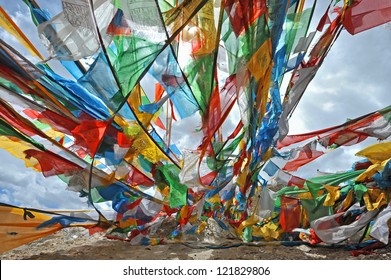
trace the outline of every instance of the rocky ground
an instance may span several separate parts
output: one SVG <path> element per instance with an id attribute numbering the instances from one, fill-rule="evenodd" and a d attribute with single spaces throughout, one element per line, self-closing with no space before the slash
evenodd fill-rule
<path id="1" fill-rule="evenodd" d="M 0 260 L 127 260 L 132 259 L 149 260 L 202 259 L 200 260 L 215 259 L 222 259 L 237 260 L 241 259 L 250 260 L 358 260 L 364 259 L 367 260 L 391 260 L 391 245 L 373 251 L 366 255 L 352 256 L 350 251 L 341 248 L 335 249 L 303 245 L 290 247 L 278 245 L 261 245 L 247 244 L 239 246 L 234 246 L 224 249 L 213 249 L 200 244 L 195 245 L 173 244 L 169 244 L 154 246 L 135 246 L 123 241 L 110 240 L 99 234 L 89 235 L 87 230 L 76 228 L 63 230 L 50 236 L 15 249 L 0 255 Z"/>

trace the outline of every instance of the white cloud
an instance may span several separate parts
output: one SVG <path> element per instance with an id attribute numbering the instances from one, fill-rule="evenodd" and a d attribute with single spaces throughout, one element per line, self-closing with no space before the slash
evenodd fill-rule
<path id="1" fill-rule="evenodd" d="M 389 90 L 391 86 L 391 79 L 389 79 L 389 66 L 387 61 L 391 61 L 391 53 L 386 51 L 391 40 L 391 31 L 379 27 L 356 35 L 352 36 L 343 31 L 328 55 L 318 73 L 309 86 L 290 121 L 290 126 L 294 127 L 296 122 L 307 124 L 304 132 L 311 131 L 342 123 L 348 118 L 355 118 L 390 105 Z"/>
<path id="2" fill-rule="evenodd" d="M 383 108 L 390 105 L 390 96 L 391 80 L 389 76 L 389 61 L 391 61 L 391 52 L 388 51 L 391 40 L 391 30 L 381 26 L 352 36 L 343 30 L 314 79 L 310 84 L 290 120 L 290 134 L 298 134 L 313 131 L 343 123 L 348 119 L 352 119 Z M 316 175 L 316 170 L 331 172 L 336 172 L 349 169 L 354 162 L 361 159 L 353 155 L 358 151 L 371 144 L 376 143 L 376 139 L 369 139 L 352 147 L 341 147 L 324 155 L 299 169 L 295 174 L 306 178 Z M 329 2 L 323 1 L 318 4 L 318 8 L 315 14 L 315 18 L 320 18 Z M 312 25 L 312 30 L 317 26 Z"/>
<path id="3" fill-rule="evenodd" d="M 193 149 L 197 149 L 197 147 L 201 141 L 203 136 L 202 131 L 196 130 L 201 127 L 201 121 L 200 116 L 197 112 L 195 115 L 187 118 L 179 122 L 173 122 L 172 127 L 171 134 L 172 142 L 177 145 L 180 151 L 184 148 Z"/>
<path id="4" fill-rule="evenodd" d="M 45 178 L 42 174 L 26 168 L 22 160 L 16 159 L 7 152 L 3 150 L 0 150 L 0 156 L 1 160 L 0 167 L 0 200 L 1 202 L 13 204 L 19 206 L 39 208 L 56 209 L 80 209 L 87 208 L 86 199 L 78 197 L 78 193 L 66 191 L 66 184 L 56 177 Z"/>
<path id="5" fill-rule="evenodd" d="M 335 105 L 333 102 L 326 102 L 322 105 L 322 109 L 327 112 L 329 112 L 333 111 L 333 109 Z"/>
<path id="6" fill-rule="evenodd" d="M 341 147 L 331 151 L 311 162 L 302 167 L 297 171 L 291 173 L 304 178 L 308 178 L 313 177 L 317 175 L 317 171 L 333 173 L 338 172 L 350 170 L 354 162 L 361 160 L 363 158 L 355 156 L 356 153 L 369 145 L 377 143 L 377 139 L 368 139 L 356 145 L 348 147 Z"/>

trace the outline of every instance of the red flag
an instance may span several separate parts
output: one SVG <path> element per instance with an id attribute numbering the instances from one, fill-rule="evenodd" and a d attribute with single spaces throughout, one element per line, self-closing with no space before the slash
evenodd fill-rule
<path id="1" fill-rule="evenodd" d="M 201 177 L 200 179 L 202 183 L 202 184 L 206 185 L 210 185 L 216 177 L 218 173 L 215 171 L 213 171 Z"/>
<path id="2" fill-rule="evenodd" d="M 88 120 L 86 121 L 82 121 L 76 128 L 72 130 L 72 133 L 75 138 L 75 144 L 83 147 L 88 149 L 88 153 L 93 157 L 96 153 L 100 143 L 110 123 L 110 122 L 98 120 Z"/>
<path id="3" fill-rule="evenodd" d="M 14 113 L 8 106 L 4 105 L 0 101 L 0 118 L 4 120 L 9 124 L 17 129 L 24 134 L 31 137 L 31 136 L 38 135 L 42 135 L 41 131 L 38 130 L 31 126 L 26 122 L 23 121 L 18 114 Z"/>
<path id="4" fill-rule="evenodd" d="M 135 186 L 141 185 L 146 186 L 153 186 L 154 184 L 154 182 L 149 178 L 133 166 L 129 166 L 131 167 L 131 169 L 126 180 L 130 185 Z"/>
<path id="5" fill-rule="evenodd" d="M 236 91 L 236 75 L 231 75 L 233 76 L 228 77 L 224 86 L 220 93 L 217 87 L 215 89 L 212 94 L 209 105 L 208 111 L 205 116 L 203 120 L 203 129 L 204 139 L 201 145 L 202 150 L 206 151 L 209 145 L 211 140 L 216 132 L 226 119 L 234 104 L 237 98 Z"/>
<path id="6" fill-rule="evenodd" d="M 391 1 L 387 0 L 357 0 L 349 7 L 348 7 L 345 13 L 343 23 L 344 26 L 349 33 L 353 35 L 358 33 L 388 22 L 391 21 Z"/>
<path id="7" fill-rule="evenodd" d="M 71 135 L 71 131 L 76 128 L 77 124 L 77 123 L 69 119 L 58 114 L 48 110 L 44 110 L 38 117 L 38 118 L 41 122 L 49 124 L 52 127 L 56 130 L 67 134 Z"/>
<path id="8" fill-rule="evenodd" d="M 298 150 L 298 156 L 294 159 L 288 162 L 282 169 L 288 171 L 295 171 L 300 167 L 314 160 L 324 154 L 324 152 L 316 150 L 316 142 L 311 142 L 300 148 Z"/>
<path id="9" fill-rule="evenodd" d="M 385 133 L 383 137 L 382 129 L 381 129 L 385 124 L 382 122 L 383 114 L 389 115 L 391 111 L 391 107 L 388 107 L 380 111 L 371 113 L 349 121 L 340 125 L 312 132 L 295 135 L 289 135 L 277 143 L 277 148 L 280 149 L 295 143 L 298 143 L 311 138 L 317 137 L 319 141 L 324 147 L 331 146 L 332 144 L 347 145 L 362 142 L 367 136 L 376 137 L 381 139 L 385 139 L 384 137 L 388 137 Z"/>
<path id="10" fill-rule="evenodd" d="M 64 174 L 66 175 L 71 173 L 75 171 L 82 170 L 83 168 L 74 163 L 55 154 L 49 151 L 42 151 L 31 149 L 24 151 L 28 159 L 32 157 L 37 159 L 41 167 L 41 171 L 45 177 Z"/>
<path id="11" fill-rule="evenodd" d="M 226 0 L 224 4 L 225 9 L 228 15 L 234 32 L 236 36 L 239 36 L 243 31 L 248 29 L 250 25 L 254 23 L 259 17 L 267 11 L 266 1 L 262 0 Z"/>
<path id="12" fill-rule="evenodd" d="M 305 184 L 306 180 L 297 176 L 295 176 L 291 175 L 291 176 L 290 180 L 289 180 L 287 185 L 290 186 L 296 186 L 300 188 L 303 188 L 304 184 Z"/>
<path id="13" fill-rule="evenodd" d="M 299 200 L 297 199 L 284 196 L 281 196 L 280 200 L 281 202 L 280 223 L 282 229 L 286 232 L 290 232 L 294 229 L 300 227 L 301 208 L 300 207 Z"/>
<path id="14" fill-rule="evenodd" d="M 325 13 L 320 20 L 318 25 L 317 27 L 317 31 L 322 32 L 324 27 L 326 24 L 330 24 L 331 23 L 330 19 L 328 15 L 331 3 L 330 3 Z"/>

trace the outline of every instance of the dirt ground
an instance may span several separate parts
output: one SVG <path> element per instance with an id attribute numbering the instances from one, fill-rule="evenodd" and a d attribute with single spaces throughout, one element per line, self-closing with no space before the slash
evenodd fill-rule
<path id="1" fill-rule="evenodd" d="M 20 247 L 0 255 L 0 260 L 128 260 L 132 259 L 141 260 L 215 260 L 315 260 L 391 260 L 391 245 L 375 250 L 367 255 L 352 256 L 350 251 L 341 248 L 335 249 L 320 247 L 312 247 L 308 245 L 303 245 L 290 247 L 278 245 L 263 245 L 245 244 L 233 243 L 232 247 L 224 249 L 213 249 L 201 244 L 186 245 L 177 243 L 152 246 L 136 246 L 126 242 L 114 240 L 110 240 L 99 234 L 89 236 L 86 230 L 74 230 L 61 231 L 53 235 Z"/>

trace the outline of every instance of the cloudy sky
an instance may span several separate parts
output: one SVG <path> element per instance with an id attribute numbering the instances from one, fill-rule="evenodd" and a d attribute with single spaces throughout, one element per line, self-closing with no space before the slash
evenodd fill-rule
<path id="1" fill-rule="evenodd" d="M 387 24 L 352 36 L 344 30 L 337 40 L 316 76 L 310 84 L 290 121 L 290 133 L 301 133 L 320 129 L 343 123 L 348 119 L 352 119 L 385 107 L 391 104 L 390 91 L 391 87 L 390 70 L 391 53 L 389 47 L 391 40 L 391 26 Z M 376 143 L 376 139 L 369 139 L 359 144 L 351 147 L 343 147 L 327 154 L 301 168 L 298 173 L 304 176 L 311 175 L 317 169 L 324 171 L 337 171 L 349 169 L 354 161 L 360 160 L 353 154 L 372 143 Z"/>
<path id="2" fill-rule="evenodd" d="M 387 24 L 353 36 L 344 31 L 338 39 L 315 78 L 311 83 L 290 121 L 290 133 L 302 133 L 344 123 L 347 118 L 355 118 L 389 105 L 391 100 L 389 91 L 391 87 L 390 70 L 391 53 L 389 49 L 391 41 L 391 26 Z M 25 168 L 22 161 L 11 156 L 6 151 L 0 150 L 0 202 L 10 203 L 27 207 L 47 208 L 78 209 L 87 207 L 85 199 L 80 199 L 77 194 L 66 190 L 66 185 L 57 178 L 44 178 L 41 174 Z M 353 155 L 359 150 L 377 140 L 368 140 L 356 146 L 338 149 L 301 168 L 296 174 L 305 177 L 315 174 L 317 169 L 330 172 L 345 170 L 349 169 L 354 161 L 359 160 Z M 46 51 L 39 41 L 35 27 L 31 22 L 28 9 L 21 0 L 0 0 L 0 4 L 9 14 L 41 52 L 46 56 Z M 21 48 L 17 41 L 0 28 L 0 38 L 14 46 L 25 56 L 34 61 L 30 54 Z M 60 1 L 37 1 L 41 6 L 50 10 L 53 15 L 58 14 L 60 6 L 52 4 Z M 314 17 L 319 19 L 324 12 L 329 1 L 318 1 L 319 3 Z M 190 134 L 183 137 L 180 142 L 184 143 L 194 136 Z M 58 72 L 65 75 L 65 71 L 57 64 L 56 68 Z M 184 129 L 179 126 L 178 131 Z"/>

